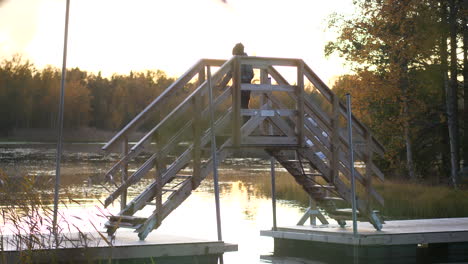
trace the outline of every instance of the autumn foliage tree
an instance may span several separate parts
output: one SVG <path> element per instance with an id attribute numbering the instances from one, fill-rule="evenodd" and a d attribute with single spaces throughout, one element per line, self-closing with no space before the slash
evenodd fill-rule
<path id="1" fill-rule="evenodd" d="M 394 172 L 406 174 L 409 179 L 415 180 L 419 177 L 429 177 L 429 175 L 447 175 L 449 150 L 448 151 L 447 118 L 444 83 L 447 71 L 443 66 L 447 61 L 440 57 L 441 50 L 445 48 L 441 40 L 447 41 L 447 37 L 442 38 L 447 31 L 447 24 L 444 24 L 443 6 L 439 0 L 410 0 L 406 1 L 390 0 L 361 0 L 355 2 L 357 14 L 348 20 L 335 14 L 330 20 L 330 27 L 336 29 L 339 35 L 336 41 L 328 43 L 325 48 L 326 54 L 337 53 L 345 58 L 353 68 L 355 75 L 342 76 L 334 86 L 338 93 L 351 92 L 357 113 L 374 130 L 387 146 L 387 159 Z"/>
<path id="2" fill-rule="evenodd" d="M 168 87 L 174 80 L 161 71 L 132 72 L 128 75 L 115 74 L 109 78 L 104 78 L 99 74 L 94 74 L 76 68 L 67 70 L 65 98 L 64 128 L 94 127 L 101 129 L 114 131 L 121 128 L 140 112 L 146 105 Z M 61 73 L 57 68 L 47 67 L 39 70 L 31 63 L 15 55 L 12 59 L 4 60 L 0 64 L 0 133 L 7 134 L 13 129 L 48 128 L 55 128 L 58 109 Z"/>

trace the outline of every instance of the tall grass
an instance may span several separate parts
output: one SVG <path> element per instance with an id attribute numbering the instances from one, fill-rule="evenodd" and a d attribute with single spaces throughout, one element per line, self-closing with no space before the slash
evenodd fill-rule
<path id="1" fill-rule="evenodd" d="M 419 184 L 387 181 L 384 183 L 376 184 L 375 187 L 378 192 L 382 194 L 385 200 L 385 206 L 378 208 L 384 216 L 393 219 L 440 218 L 463 217 L 468 217 L 468 190 L 464 190 L 460 189 L 456 190 L 445 186 L 430 186 Z"/>
<path id="2" fill-rule="evenodd" d="M 437 218 L 468 217 L 468 190 L 464 189 L 457 190 L 444 186 L 431 186 L 419 184 L 389 181 L 382 183 L 375 183 L 374 186 L 378 193 L 382 195 L 386 204 L 382 207 L 373 202 L 373 208 L 379 210 L 386 219 L 414 219 Z M 277 172 L 276 183 L 276 191 L 278 199 L 297 201 L 301 206 L 308 206 L 308 197 L 302 187 L 297 184 L 292 176 L 285 172 Z M 257 183 L 260 193 L 267 196 L 271 196 L 271 186 L 270 173 L 266 172 L 258 175 Z M 362 194 L 363 189 L 358 189 L 358 195 Z"/>
<path id="3" fill-rule="evenodd" d="M 53 233 L 53 209 L 51 205 L 51 193 L 45 190 L 35 187 L 36 180 L 32 177 L 22 177 L 20 181 L 18 179 L 12 180 L 0 169 L 0 251 L 0 263 L 8 263 L 8 260 L 16 259 L 18 263 L 37 263 L 38 259 L 45 260 L 50 263 L 64 262 L 57 258 L 55 249 L 60 248 L 79 248 L 86 249 L 89 244 L 98 245 L 101 240 L 105 240 L 110 246 L 110 242 L 100 233 L 95 237 L 82 231 L 77 225 L 72 223 L 59 212 L 57 232 Z M 67 205 L 62 200 L 62 204 Z M 86 250 L 82 253 L 86 255 Z M 89 256 L 90 260 L 94 256 Z"/>

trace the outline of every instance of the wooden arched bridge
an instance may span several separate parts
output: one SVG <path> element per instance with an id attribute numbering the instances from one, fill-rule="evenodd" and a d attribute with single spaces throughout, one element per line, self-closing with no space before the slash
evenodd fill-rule
<path id="1" fill-rule="evenodd" d="M 327 221 L 321 211 L 342 225 L 351 217 L 350 209 L 336 207 L 336 201 L 340 200 L 351 204 L 351 172 L 348 160 L 350 145 L 345 133 L 347 109 L 337 97 L 301 59 L 293 59 L 234 56 L 229 61 L 208 59 L 200 60 L 153 101 L 102 148 L 107 152 L 122 152 L 121 159 L 106 173 L 106 178 L 122 179 L 105 201 L 105 207 L 120 197 L 121 211 L 106 223 L 108 233 L 113 234 L 117 228 L 130 228 L 136 231 L 140 239 L 144 239 L 154 229 L 158 228 L 166 217 L 184 201 L 212 171 L 214 164 L 209 147 L 211 140 L 210 116 L 209 89 L 213 92 L 214 130 L 218 147 L 217 152 L 219 160 L 227 158 L 241 148 L 253 148 L 263 150 L 270 155 L 290 173 L 322 210 L 309 210 L 323 222 Z M 353 116 L 353 140 L 358 146 L 355 150 L 356 161 L 363 166 L 354 173 L 362 191 L 356 202 L 359 218 L 369 221 L 377 230 L 381 230 L 383 222 L 370 206 L 375 202 L 383 205 L 383 199 L 372 186 L 373 178 L 383 181 L 384 177 L 372 160 L 374 154 L 383 155 L 384 149 L 367 128 Z M 127 202 L 127 189 L 151 172 L 155 180 L 133 200 Z M 241 83 L 241 64 L 252 65 L 256 72 L 256 78 L 252 84 Z M 129 146 L 128 136 L 142 126 L 152 128 L 135 145 Z M 127 169 L 143 151 L 153 154 L 130 176 Z M 241 109 L 241 90 L 251 90 L 252 97 L 249 109 Z M 137 212 L 147 206 L 152 207 L 152 214 L 145 217 L 134 216 Z M 182 91 L 188 91 L 189 95 L 181 99 Z M 156 150 L 149 148 L 150 142 L 155 142 Z M 294 79 L 290 83 L 285 76 Z M 211 68 L 215 72 L 211 77 Z"/>

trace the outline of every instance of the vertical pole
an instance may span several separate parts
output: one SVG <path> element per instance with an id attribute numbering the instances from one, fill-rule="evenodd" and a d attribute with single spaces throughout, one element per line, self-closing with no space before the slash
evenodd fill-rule
<path id="1" fill-rule="evenodd" d="M 128 178 L 128 163 L 129 162 L 125 161 L 122 167 L 121 172 L 121 182 L 123 185 Z M 128 137 L 126 136 L 125 135 L 122 141 L 122 157 L 125 157 L 128 153 Z M 126 189 L 122 192 L 120 202 L 121 211 L 122 210 L 126 207 L 127 201 L 127 189 Z"/>
<path id="2" fill-rule="evenodd" d="M 239 146 L 241 141 L 241 124 L 242 120 L 241 113 L 241 81 L 240 60 L 237 55 L 233 62 L 233 90 L 232 94 L 233 116 L 233 140 L 235 146 Z"/>
<path id="3" fill-rule="evenodd" d="M 275 231 L 277 230 L 276 201 L 276 183 L 275 158 L 271 157 L 270 158 L 270 164 L 271 178 L 272 200 L 272 204 L 273 230 Z M 268 78 L 268 74 L 265 70 L 261 70 L 261 77 L 262 83 L 268 84 L 271 85 L 271 78 Z M 268 132 L 271 137 L 273 134 L 273 127 L 271 123 L 268 127 L 269 131 Z M 272 103 L 270 99 L 268 102 L 269 109 L 272 109 Z M 265 97 L 264 95 L 261 96 Z"/>
<path id="4" fill-rule="evenodd" d="M 210 118 L 211 140 L 211 147 L 213 166 L 213 172 L 215 195 L 216 211 L 217 229 L 218 241 L 222 241 L 221 219 L 220 214 L 220 200 L 219 191 L 218 172 L 217 168 L 218 164 L 217 159 L 216 140 L 214 128 L 214 115 L 213 98 L 211 82 L 211 71 L 210 66 L 207 66 L 207 78 L 209 92 Z"/>
<path id="5" fill-rule="evenodd" d="M 64 39 L 63 58 L 62 68 L 61 85 L 60 95 L 59 110 L 58 120 L 57 124 L 58 134 L 58 138 L 56 160 L 56 172 L 54 192 L 54 200 L 53 223 L 53 231 L 55 238 L 57 248 L 59 243 L 58 236 L 58 228 L 57 224 L 58 206 L 60 183 L 60 170 L 62 151 L 63 129 L 64 102 L 65 85 L 66 75 L 67 46 L 68 38 L 68 32 L 69 12 L 70 0 L 67 0 L 66 4 L 65 25 Z"/>
<path id="6" fill-rule="evenodd" d="M 309 195 L 309 209 L 314 211 L 318 210 L 317 207 L 317 205 L 314 199 Z M 316 218 L 315 214 L 316 215 L 315 213 L 310 215 L 310 225 L 315 226 L 317 222 L 316 221 L 317 216 Z M 315 176 L 311 176 L 314 177 L 315 179 Z"/>
<path id="7" fill-rule="evenodd" d="M 348 125 L 348 142 L 350 150 L 349 149 L 350 155 L 350 160 L 351 182 L 352 207 L 353 229 L 353 234 L 356 239 L 357 237 L 358 232 L 357 227 L 357 214 L 356 210 L 357 210 L 355 187 L 355 181 L 354 158 L 354 154 L 352 136 L 352 125 L 351 102 L 351 98 L 350 93 L 346 94 L 347 102 L 347 113 Z"/>
<path id="8" fill-rule="evenodd" d="M 268 84 L 268 73 L 266 69 L 261 69 L 260 72 L 260 83 L 263 84 Z M 266 93 L 262 93 L 260 96 L 259 101 L 259 108 L 261 108 L 267 101 Z M 260 130 L 262 135 L 266 135 L 267 133 L 267 123 L 265 120 L 260 127 Z"/>
<path id="9" fill-rule="evenodd" d="M 297 98 L 297 125 L 296 130 L 298 138 L 298 143 L 299 147 L 304 147 L 305 140 L 304 139 L 304 61 L 300 60 L 297 67 L 297 90 L 296 94 Z"/>
<path id="10" fill-rule="evenodd" d="M 163 165 L 160 161 L 159 156 L 156 160 L 155 165 L 156 172 L 155 177 L 156 186 L 155 197 L 155 201 L 156 207 L 155 205 L 156 219 L 156 227 L 160 226 L 162 222 L 162 193 L 162 182 L 163 168 L 161 168 L 161 165 Z"/>
<path id="11" fill-rule="evenodd" d="M 199 185 L 201 181 L 200 175 L 201 167 L 201 137 L 202 133 L 201 128 L 201 102 L 202 98 L 201 93 L 194 96 L 192 100 L 193 112 L 193 123 L 192 127 L 193 133 L 193 148 L 192 152 L 193 166 L 192 189 L 196 189 Z"/>

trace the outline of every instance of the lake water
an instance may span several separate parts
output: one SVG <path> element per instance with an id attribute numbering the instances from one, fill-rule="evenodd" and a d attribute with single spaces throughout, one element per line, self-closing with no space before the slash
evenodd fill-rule
<path id="1" fill-rule="evenodd" d="M 270 194 L 269 162 L 264 160 L 253 160 L 233 159 L 227 161 L 219 168 L 220 180 L 221 214 L 223 241 L 238 244 L 238 251 L 224 254 L 224 263 L 230 264 L 239 263 L 271 263 L 271 260 L 260 260 L 261 255 L 271 256 L 273 251 L 273 239 L 259 236 L 260 230 L 272 228 L 272 206 Z M 108 184 L 103 184 L 100 178 L 115 160 L 116 156 L 105 157 L 95 152 L 100 146 L 93 144 L 67 144 L 62 166 L 62 186 L 61 199 L 65 201 L 71 197 L 75 202 L 66 202 L 59 208 L 66 222 L 76 225 L 83 231 L 94 230 L 93 224 L 101 230 L 106 220 L 101 214 L 116 214 L 119 210 L 119 200 L 105 210 L 101 205 L 112 187 Z M 217 240 L 214 196 L 212 179 L 210 175 L 188 199 L 163 221 L 163 224 L 153 233 L 168 234 Z M 39 187 L 52 189 L 55 171 L 55 145 L 49 144 L 11 143 L 0 145 L 0 168 L 11 177 L 20 177 L 26 175 L 34 176 Z M 277 220 L 279 226 L 294 225 L 302 215 L 305 209 L 304 205 L 293 199 L 278 199 L 277 204 Z M 299 186 L 295 186 L 292 177 L 278 171 L 278 183 L 294 186 L 292 192 L 303 192 Z M 151 179 L 144 179 L 129 191 L 130 199 L 151 183 Z M 313 263 L 308 260 L 293 258 L 288 263 Z M 140 211 L 138 215 L 149 215 L 152 210 L 149 206 L 144 210 Z M 4 224 L 3 233 L 8 232 L 8 224 Z"/>

